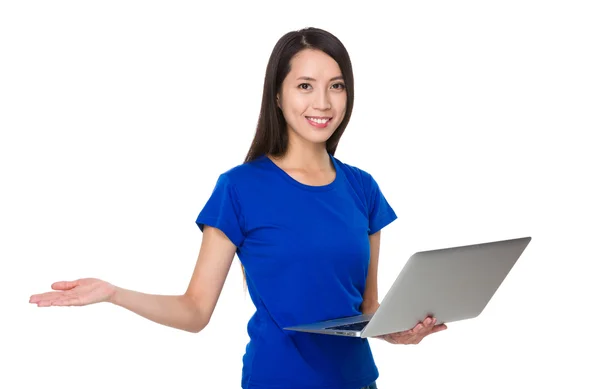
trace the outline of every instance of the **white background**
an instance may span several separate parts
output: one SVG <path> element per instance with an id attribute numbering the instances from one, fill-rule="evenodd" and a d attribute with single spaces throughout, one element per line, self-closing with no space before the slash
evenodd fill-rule
<path id="1" fill-rule="evenodd" d="M 285 32 L 309 26 L 324 28 L 342 39 L 352 58 L 356 83 L 355 111 L 335 156 L 372 173 L 400 218 L 382 232 L 379 289 L 381 299 L 410 255 L 415 251 L 526 236 L 534 238 L 480 318 L 453 324 L 417 346 L 395 346 L 375 339 L 371 343 L 380 372 L 379 388 L 440 387 L 485 388 L 599 387 L 598 364 L 598 235 L 599 230 L 598 145 L 595 134 L 600 128 L 600 14 L 594 1 L 434 1 L 391 4 L 370 1 L 356 6 L 339 1 L 217 3 L 137 1 L 5 1 L 0 7 L 0 62 L 1 276 L 0 388 L 63 388 L 70 385 L 91 388 L 239 388 L 242 358 L 247 341 L 246 326 L 254 307 L 242 287 L 240 264 L 236 258 L 209 327 L 195 335 L 156 324 L 108 303 L 78 308 L 39 308 L 28 303 L 30 294 L 46 292 L 53 281 L 97 277 L 123 287 L 158 294 L 183 294 L 191 275 L 202 236 L 194 220 L 210 194 L 219 174 L 242 162 L 255 131 L 266 64 L 274 44 Z"/>

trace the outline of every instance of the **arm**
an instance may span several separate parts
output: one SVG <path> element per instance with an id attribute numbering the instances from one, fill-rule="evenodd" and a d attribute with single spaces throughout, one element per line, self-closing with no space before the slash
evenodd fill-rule
<path id="1" fill-rule="evenodd" d="M 363 294 L 363 302 L 361 305 L 361 312 L 364 314 L 374 313 L 379 307 L 378 294 L 378 286 L 377 281 L 378 275 L 378 266 L 381 230 L 369 236 L 370 248 L 370 260 L 366 282 L 365 290 Z"/>
<path id="2" fill-rule="evenodd" d="M 208 323 L 216 305 L 235 254 L 236 246 L 219 230 L 209 226 L 205 226 L 200 250 L 197 262 L 188 287 L 184 295 L 176 296 L 165 296 L 145 294 L 120 288 L 117 288 L 111 300 L 114 303 L 157 323 L 191 332 L 200 332 Z"/>
<path id="3" fill-rule="evenodd" d="M 183 295 L 175 295 L 171 296 L 147 294 L 117 287 L 101 280 L 89 278 L 68 282 L 58 282 L 53 284 L 51 288 L 58 291 L 31 296 L 30 302 L 42 307 L 55 306 L 79 306 L 102 302 L 109 302 L 127 309 L 143 317 L 160 324 L 191 332 L 199 332 L 207 325 L 213 312 L 222 289 L 236 251 L 236 247 L 222 231 L 205 225 L 203 237 L 196 265 L 187 290 Z"/>

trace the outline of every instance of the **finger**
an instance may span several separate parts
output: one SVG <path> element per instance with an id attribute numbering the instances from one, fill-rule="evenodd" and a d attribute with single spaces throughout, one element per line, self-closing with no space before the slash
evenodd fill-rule
<path id="1" fill-rule="evenodd" d="M 30 299 L 30 302 L 38 304 L 38 307 L 42 307 L 51 306 L 53 302 L 62 299 L 66 298 L 70 298 L 76 295 L 77 293 L 73 291 L 66 291 L 64 292 L 50 292 L 39 295 L 35 298 Z"/>
<path id="2" fill-rule="evenodd" d="M 55 290 L 66 290 L 71 289 L 78 285 L 78 284 L 78 280 L 73 281 L 62 281 L 56 282 L 51 285 L 51 288 Z"/>
<path id="3" fill-rule="evenodd" d="M 446 328 L 448 327 L 444 324 L 441 324 L 434 326 L 432 330 L 431 329 L 431 333 L 434 333 L 448 329 Z"/>
<path id="4" fill-rule="evenodd" d="M 435 325 L 437 321 L 437 319 L 433 317 L 427 317 L 423 322 L 423 323 L 426 328 L 426 330 L 431 330 Z"/>
<path id="5" fill-rule="evenodd" d="M 422 335 L 422 339 L 423 338 L 434 333 L 439 332 L 446 329 L 447 328 L 445 324 L 440 324 L 435 326 L 431 329 L 425 334 Z"/>
<path id="6" fill-rule="evenodd" d="M 31 295 L 29 301 L 31 303 L 38 303 L 36 302 L 40 301 L 41 297 L 39 294 L 34 294 L 36 295 Z"/>
<path id="7" fill-rule="evenodd" d="M 38 302 L 37 305 L 39 307 L 49 307 L 53 304 L 51 303 L 55 300 L 48 299 L 47 300 L 43 300 Z"/>
<path id="8" fill-rule="evenodd" d="M 65 295 L 61 296 L 61 297 L 54 300 L 50 303 L 54 306 L 75 305 L 83 305 L 82 302 L 81 296 L 76 293 L 72 293 L 68 295 L 65 292 Z"/>
<path id="9" fill-rule="evenodd" d="M 427 326 L 422 323 L 420 323 L 412 330 L 412 334 L 410 335 L 417 336 L 421 336 L 421 337 L 427 334 L 431 330 L 431 326 Z"/>
<path id="10" fill-rule="evenodd" d="M 414 328 L 409 331 L 410 335 L 413 335 L 418 333 L 422 331 L 424 327 L 425 326 L 421 323 L 418 323 Z"/>
<path id="11" fill-rule="evenodd" d="M 48 292 L 42 294 L 32 295 L 30 298 L 30 302 L 33 303 L 37 303 L 44 300 L 47 300 L 56 298 L 60 296 L 66 292 Z"/>
<path id="12" fill-rule="evenodd" d="M 83 305 L 79 297 L 68 297 L 70 298 L 66 298 L 54 301 L 50 304 L 53 306 L 79 306 Z"/>

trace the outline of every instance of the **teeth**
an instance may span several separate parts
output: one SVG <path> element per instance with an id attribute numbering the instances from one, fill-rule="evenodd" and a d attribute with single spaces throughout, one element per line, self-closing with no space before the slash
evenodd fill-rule
<path id="1" fill-rule="evenodd" d="M 322 119 L 312 118 L 308 118 L 309 120 L 319 124 L 323 124 L 329 121 L 329 119 Z"/>

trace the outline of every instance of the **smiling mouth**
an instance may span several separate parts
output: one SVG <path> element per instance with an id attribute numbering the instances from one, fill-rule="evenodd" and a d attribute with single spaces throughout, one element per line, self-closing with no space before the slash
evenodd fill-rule
<path id="1" fill-rule="evenodd" d="M 320 117 L 308 117 L 307 115 L 306 119 L 312 124 L 316 124 L 320 126 L 323 125 L 325 125 L 333 118 L 329 117 L 324 117 L 326 118 Z"/>

